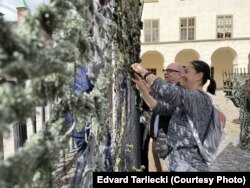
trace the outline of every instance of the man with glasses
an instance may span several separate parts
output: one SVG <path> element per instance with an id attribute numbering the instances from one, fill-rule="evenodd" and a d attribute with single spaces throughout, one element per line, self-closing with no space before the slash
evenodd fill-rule
<path id="1" fill-rule="evenodd" d="M 155 146 L 155 141 L 160 133 L 166 135 L 167 133 L 169 122 L 171 118 L 171 116 L 161 116 L 156 114 L 152 114 L 150 125 L 150 137 L 151 137 L 149 141 L 148 154 L 149 163 L 149 171 L 165 171 L 167 170 L 164 163 L 161 158 L 158 157 L 162 156 L 158 154 L 155 149 L 156 145 Z M 172 84 L 180 85 L 180 84 L 182 77 L 183 72 L 184 74 L 184 69 L 180 64 L 176 63 L 171 63 L 165 68 L 167 69 L 163 69 L 165 81 Z"/>
<path id="2" fill-rule="evenodd" d="M 164 77 L 165 81 L 169 83 L 175 84 L 180 82 L 181 80 L 182 75 L 184 71 L 184 69 L 180 64 L 176 63 L 172 63 L 168 65 L 166 69 L 163 69 Z"/>

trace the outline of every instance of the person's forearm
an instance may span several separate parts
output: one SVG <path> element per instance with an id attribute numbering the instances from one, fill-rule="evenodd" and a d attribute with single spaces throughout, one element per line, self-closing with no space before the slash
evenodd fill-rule
<path id="1" fill-rule="evenodd" d="M 149 107 L 150 109 L 154 109 L 156 107 L 157 103 L 157 102 L 149 93 L 144 90 L 142 91 L 140 91 L 140 92 L 142 96 L 142 97 L 146 103 Z"/>
<path id="2" fill-rule="evenodd" d="M 131 65 L 131 67 L 136 73 L 134 76 L 133 80 L 136 84 L 137 89 L 139 90 L 144 100 L 149 107 L 150 108 L 152 109 L 156 107 L 157 103 L 157 101 L 149 94 L 149 90 L 148 87 L 152 87 L 151 86 L 153 82 L 157 77 L 151 72 L 150 72 L 144 68 L 139 64 L 137 63 L 135 63 Z M 137 76 L 140 75 L 141 75 L 141 77 Z"/>

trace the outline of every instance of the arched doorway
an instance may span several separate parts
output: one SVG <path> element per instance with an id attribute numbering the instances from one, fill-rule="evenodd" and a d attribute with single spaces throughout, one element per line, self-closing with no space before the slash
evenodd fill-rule
<path id="1" fill-rule="evenodd" d="M 185 49 L 181 51 L 176 55 L 175 60 L 175 62 L 180 64 L 185 67 L 187 64 L 187 63 L 191 61 L 200 59 L 200 55 L 195 50 L 191 49 Z"/>
<path id="2" fill-rule="evenodd" d="M 144 53 L 141 58 L 142 62 L 141 61 L 142 66 L 151 71 L 155 73 L 157 75 L 155 76 L 163 77 L 163 71 L 164 59 L 162 54 L 156 51 L 148 51 Z"/>
<path id="3" fill-rule="evenodd" d="M 211 74 L 212 78 L 216 81 L 218 90 L 223 88 L 223 72 L 227 71 L 228 72 L 232 72 L 234 67 L 233 66 L 237 56 L 236 52 L 231 48 L 229 47 L 218 48 L 212 55 L 211 60 L 212 61 L 211 68 Z"/>
<path id="4" fill-rule="evenodd" d="M 250 54 L 249 52 L 248 59 L 248 75 L 250 72 Z"/>

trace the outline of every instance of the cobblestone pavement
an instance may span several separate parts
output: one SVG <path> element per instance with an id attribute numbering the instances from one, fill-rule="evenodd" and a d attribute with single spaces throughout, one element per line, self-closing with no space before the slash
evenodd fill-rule
<path id="1" fill-rule="evenodd" d="M 240 129 L 240 125 L 238 121 L 239 113 L 239 109 L 234 106 L 232 102 L 228 99 L 224 97 L 224 92 L 222 91 L 217 91 L 216 96 L 213 97 L 213 100 L 214 104 L 218 106 L 225 114 L 227 119 L 226 123 L 225 132 L 222 142 L 219 148 L 218 154 L 216 160 L 212 163 L 210 165 L 210 171 L 218 171 L 223 172 L 221 171 L 236 172 L 241 172 L 245 171 L 250 172 L 250 151 L 241 150 L 238 146 L 239 142 Z"/>

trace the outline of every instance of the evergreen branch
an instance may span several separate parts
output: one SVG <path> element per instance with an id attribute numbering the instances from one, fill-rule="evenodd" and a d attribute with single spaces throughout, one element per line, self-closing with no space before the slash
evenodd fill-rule
<path id="1" fill-rule="evenodd" d="M 51 130 L 47 131 L 40 132 L 33 137 L 26 143 L 24 147 L 20 148 L 17 153 L 13 156 L 4 161 L 0 161 L 0 186 L 2 187 L 11 188 L 16 186 L 21 187 L 31 187 L 34 177 L 35 179 L 38 172 L 40 176 L 46 176 L 47 170 L 43 171 L 42 169 L 46 168 L 49 166 L 53 167 L 56 161 L 57 161 L 57 157 L 62 149 L 67 147 L 66 141 L 68 137 L 64 137 L 62 133 L 63 128 L 65 125 L 63 122 L 65 121 L 61 119 L 51 125 Z"/>

